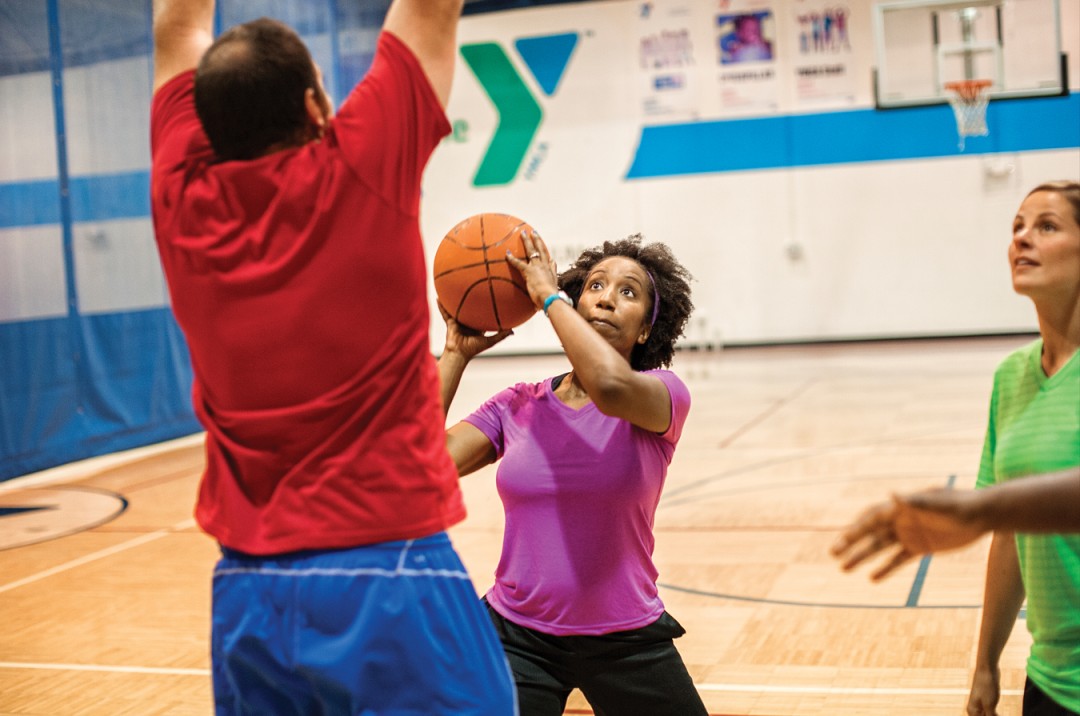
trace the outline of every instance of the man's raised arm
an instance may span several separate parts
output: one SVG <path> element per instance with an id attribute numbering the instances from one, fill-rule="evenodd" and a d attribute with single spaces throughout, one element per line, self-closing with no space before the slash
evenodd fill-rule
<path id="1" fill-rule="evenodd" d="M 445 108 L 448 101 L 452 82 L 456 50 L 456 32 L 464 0 L 394 0 L 388 11 L 383 28 L 404 42 L 418 59 L 441 104 Z"/>
<path id="2" fill-rule="evenodd" d="M 195 68 L 203 54 L 213 41 L 214 0 L 153 0 L 154 74 L 154 91 L 182 72 Z"/>

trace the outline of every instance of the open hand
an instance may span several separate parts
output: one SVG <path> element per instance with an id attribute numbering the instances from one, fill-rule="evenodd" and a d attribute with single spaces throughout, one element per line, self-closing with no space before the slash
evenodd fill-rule
<path id="1" fill-rule="evenodd" d="M 850 571 L 869 558 L 886 550 L 896 547 L 889 559 L 871 575 L 874 581 L 880 580 L 914 557 L 915 553 L 907 549 L 898 539 L 896 525 L 900 512 L 899 500 L 894 497 L 893 501 L 880 503 L 867 509 L 849 526 L 843 532 L 829 551 L 842 561 L 843 571 Z"/>
<path id="2" fill-rule="evenodd" d="M 446 325 L 446 335 L 444 353 L 455 354 L 459 356 L 466 362 L 513 334 L 512 330 L 508 329 L 488 334 L 472 329 L 457 322 L 440 303 L 439 310 Z"/>
<path id="3" fill-rule="evenodd" d="M 959 548 L 970 543 L 985 533 L 987 527 L 976 519 L 974 505 L 980 496 L 978 492 L 936 488 L 902 496 L 893 496 L 891 501 L 872 506 L 842 533 L 831 549 L 833 555 L 844 560 L 842 566 L 845 571 L 852 569 L 867 559 L 892 547 L 897 547 L 888 560 L 871 575 L 875 581 L 880 580 L 914 557 L 934 552 Z"/>
<path id="4" fill-rule="evenodd" d="M 538 308 L 542 307 L 544 300 L 558 290 L 556 266 L 546 245 L 535 231 L 531 232 L 523 231 L 521 235 L 526 252 L 526 260 L 518 258 L 508 251 L 505 259 L 522 274 L 525 279 L 531 300 Z"/>

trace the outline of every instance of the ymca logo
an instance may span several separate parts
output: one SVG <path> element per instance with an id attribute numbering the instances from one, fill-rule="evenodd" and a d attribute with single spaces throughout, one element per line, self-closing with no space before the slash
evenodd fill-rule
<path id="1" fill-rule="evenodd" d="M 497 186 L 512 183 L 523 163 L 544 117 L 541 106 L 501 46 L 493 41 L 463 45 L 459 51 L 499 114 L 498 124 L 473 180 L 473 186 Z M 578 32 L 516 39 L 514 48 L 544 95 L 554 97 L 578 41 Z"/>

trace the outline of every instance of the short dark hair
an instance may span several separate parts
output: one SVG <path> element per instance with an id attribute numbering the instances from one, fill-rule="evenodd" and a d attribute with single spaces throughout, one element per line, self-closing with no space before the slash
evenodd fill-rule
<path id="1" fill-rule="evenodd" d="M 676 259 L 668 246 L 658 242 L 642 245 L 642 234 L 635 234 L 619 241 L 605 241 L 602 246 L 586 249 L 571 266 L 559 275 L 559 286 L 573 298 L 576 306 L 589 272 L 604 259 L 617 256 L 629 258 L 637 262 L 652 276 L 660 303 L 659 312 L 645 343 L 635 345 L 630 358 L 631 367 L 637 370 L 647 370 L 669 366 L 674 356 L 675 344 L 683 332 L 694 307 L 691 298 L 691 274 Z M 652 303 L 646 311 L 651 317 Z M 657 295 L 651 295 L 653 302 L 657 301 Z"/>
<path id="2" fill-rule="evenodd" d="M 1039 192 L 1051 192 L 1061 194 L 1071 205 L 1075 221 L 1080 225 L 1080 182 L 1073 180 L 1063 180 L 1061 181 L 1052 181 L 1041 184 L 1030 191 L 1027 196 Z"/>
<path id="3" fill-rule="evenodd" d="M 203 55 L 196 70 L 194 92 L 196 111 L 215 153 L 223 160 L 251 159 L 259 156 L 276 143 L 302 140 L 308 124 L 304 101 L 307 88 L 322 92 L 311 55 L 302 40 L 291 28 L 276 20 L 262 18 L 233 27 L 222 34 Z"/>

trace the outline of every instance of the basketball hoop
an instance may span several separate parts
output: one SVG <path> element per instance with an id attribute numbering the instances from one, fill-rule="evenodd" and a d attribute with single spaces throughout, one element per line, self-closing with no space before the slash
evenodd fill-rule
<path id="1" fill-rule="evenodd" d="M 988 132 L 985 118 L 989 100 L 988 88 L 993 85 L 991 80 L 965 80 L 944 83 L 944 88 L 948 93 L 948 101 L 954 112 L 959 138 L 959 149 L 963 152 L 966 136 L 986 136 Z"/>

